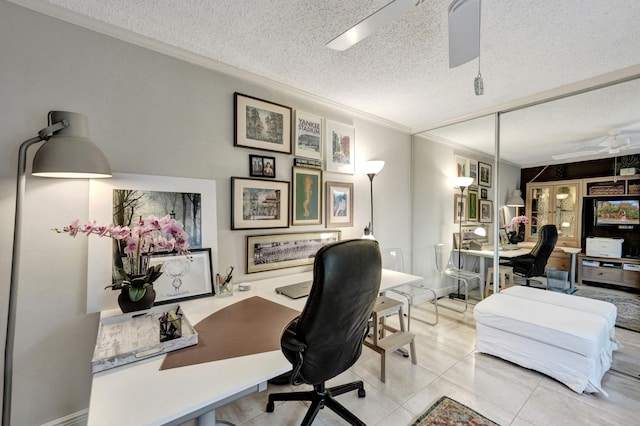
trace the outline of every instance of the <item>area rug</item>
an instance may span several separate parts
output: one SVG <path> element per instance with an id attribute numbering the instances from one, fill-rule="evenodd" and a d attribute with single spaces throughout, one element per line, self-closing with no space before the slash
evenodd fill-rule
<path id="1" fill-rule="evenodd" d="M 425 426 L 438 425 L 449 426 L 454 425 L 465 426 L 470 426 L 499 425 L 481 415 L 472 409 L 446 396 L 443 396 L 433 404 L 421 415 L 417 419 L 411 426 Z"/>
<path id="2" fill-rule="evenodd" d="M 583 286 L 578 286 L 578 290 L 574 295 L 610 302 L 616 306 L 617 310 L 616 326 L 637 332 L 640 332 L 640 296 L 631 293 L 623 294 L 620 292 L 612 292 L 605 289 L 601 289 Z"/>

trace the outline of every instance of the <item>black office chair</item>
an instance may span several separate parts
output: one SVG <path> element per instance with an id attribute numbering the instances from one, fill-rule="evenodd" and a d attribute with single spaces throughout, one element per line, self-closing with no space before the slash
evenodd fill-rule
<path id="1" fill-rule="evenodd" d="M 352 425 L 365 424 L 333 398 L 357 388 L 359 397 L 365 397 L 363 382 L 359 381 L 325 389 L 325 382 L 345 371 L 357 361 L 361 354 L 363 342 L 369 331 L 369 320 L 378 295 L 381 279 L 381 256 L 378 244 L 375 240 L 358 239 L 338 242 L 324 246 L 316 253 L 313 284 L 301 315 L 286 326 L 281 338 L 282 352 L 293 365 L 290 383 L 294 385 L 308 384 L 313 386 L 313 391 L 304 392 L 274 393 L 269 395 L 266 412 L 274 412 L 274 401 L 312 401 L 301 425 L 310 425 L 320 410 L 326 406 Z"/>
<path id="2" fill-rule="evenodd" d="M 508 265 L 513 267 L 513 271 L 515 275 L 522 277 L 526 279 L 526 285 L 530 287 L 530 278 L 544 275 L 547 262 L 554 249 L 558 239 L 558 233 L 555 225 L 549 224 L 541 227 L 539 231 L 538 241 L 535 247 L 527 254 L 515 257 L 501 263 L 501 265 Z"/>

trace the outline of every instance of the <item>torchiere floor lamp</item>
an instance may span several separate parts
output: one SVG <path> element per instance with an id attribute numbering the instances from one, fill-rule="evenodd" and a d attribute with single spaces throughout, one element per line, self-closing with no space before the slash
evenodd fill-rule
<path id="1" fill-rule="evenodd" d="M 380 160 L 373 160 L 371 161 L 367 161 L 363 163 L 362 170 L 369 177 L 370 183 L 370 188 L 371 216 L 370 215 L 371 221 L 368 227 L 365 228 L 363 238 L 375 239 L 373 232 L 373 178 L 383 169 L 385 162 Z"/>
<path id="2" fill-rule="evenodd" d="M 15 335 L 17 295 L 19 282 L 22 206 L 26 183 L 26 158 L 28 147 L 41 141 L 45 141 L 33 157 L 32 174 L 36 176 L 62 178 L 102 178 L 111 177 L 111 169 L 105 156 L 89 139 L 87 116 L 77 113 L 58 111 L 50 111 L 48 115 L 49 126 L 39 131 L 37 136 L 22 143 L 19 150 L 14 231 L 6 338 L 4 360 L 4 383 L 2 425 L 9 426 L 11 419 L 11 409 L 13 358 Z"/>
<path id="3" fill-rule="evenodd" d="M 472 184 L 474 179 L 471 177 L 459 176 L 453 179 L 454 186 L 456 186 L 461 191 L 461 199 L 456 208 L 458 209 L 457 216 L 459 223 L 459 231 L 458 254 L 458 264 L 457 266 L 458 270 L 462 270 L 461 251 L 463 238 L 462 231 L 462 222 L 466 216 L 464 211 L 463 211 L 465 203 L 463 204 L 464 192 L 467 187 Z M 459 278 L 457 293 L 451 293 L 449 298 L 465 299 L 465 296 L 460 293 L 460 280 Z"/>

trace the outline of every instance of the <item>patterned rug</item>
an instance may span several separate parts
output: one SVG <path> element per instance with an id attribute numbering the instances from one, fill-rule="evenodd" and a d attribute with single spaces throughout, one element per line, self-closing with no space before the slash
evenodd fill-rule
<path id="1" fill-rule="evenodd" d="M 610 302 L 616 306 L 617 310 L 616 326 L 637 332 L 640 332 L 640 296 L 631 293 L 613 292 L 584 285 L 578 287 L 578 291 L 574 295 Z"/>
<path id="2" fill-rule="evenodd" d="M 419 416 L 412 426 L 436 426 L 440 425 L 445 426 L 455 425 L 464 426 L 496 426 L 498 424 L 486 418 L 470 408 L 448 397 L 443 396 L 426 410 L 426 412 Z"/>

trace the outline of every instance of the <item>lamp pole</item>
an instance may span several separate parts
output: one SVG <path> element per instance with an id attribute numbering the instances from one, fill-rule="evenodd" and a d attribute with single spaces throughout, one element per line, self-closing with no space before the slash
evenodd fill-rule
<path id="1" fill-rule="evenodd" d="M 375 173 L 368 173 L 367 176 L 369 177 L 370 183 L 370 215 L 371 221 L 369 227 L 369 231 L 370 235 L 374 235 L 373 230 L 374 219 L 373 198 L 373 180 L 376 175 Z"/>
<path id="2" fill-rule="evenodd" d="M 373 219 L 374 215 L 373 192 L 373 180 L 376 175 L 381 171 L 384 166 L 385 162 L 378 160 L 365 161 L 362 167 L 362 171 L 367 175 L 370 181 L 370 218 L 371 220 L 368 227 L 365 230 L 365 235 L 370 238 L 374 238 L 373 229 L 374 225 L 374 221 Z M 369 230 L 367 235 L 367 229 Z"/>
<path id="3" fill-rule="evenodd" d="M 457 266 L 459 275 L 462 269 L 461 252 L 462 243 L 463 239 L 462 230 L 462 222 L 464 218 L 464 213 L 463 208 L 464 204 L 462 201 L 464 196 L 464 192 L 467 187 L 473 183 L 474 178 L 462 176 L 460 176 L 454 179 L 454 184 L 459 188 L 461 195 L 460 203 L 458 203 L 457 208 L 458 209 L 457 216 L 459 223 L 459 230 L 458 253 L 458 264 Z M 458 284 L 457 293 L 451 293 L 449 298 L 465 299 L 466 297 L 460 294 L 460 279 L 458 279 Z"/>

